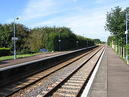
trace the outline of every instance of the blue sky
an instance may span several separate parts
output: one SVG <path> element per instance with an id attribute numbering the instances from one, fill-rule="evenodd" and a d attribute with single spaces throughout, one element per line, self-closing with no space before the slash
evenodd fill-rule
<path id="1" fill-rule="evenodd" d="M 75 34 L 82 35 L 86 37 L 93 38 L 98 38 L 104 41 L 106 41 L 107 37 L 109 36 L 109 32 L 105 32 L 104 27 L 106 19 L 106 15 L 107 11 L 110 11 L 112 7 L 113 8 L 117 6 L 119 6 L 123 8 L 127 8 L 125 7 L 129 6 L 129 0 L 0 0 L 1 1 L 0 6 L 0 23 L 4 24 L 5 23 L 9 23 L 13 21 L 15 17 L 19 17 L 20 18 L 17 22 L 25 25 L 30 28 L 46 26 L 65 26 L 71 28 L 71 29 Z"/>

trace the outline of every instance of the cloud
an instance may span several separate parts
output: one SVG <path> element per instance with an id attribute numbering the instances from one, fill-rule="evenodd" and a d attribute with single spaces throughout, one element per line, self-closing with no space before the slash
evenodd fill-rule
<path id="1" fill-rule="evenodd" d="M 58 12 L 55 8 L 56 4 L 57 6 L 57 1 L 55 4 L 54 0 L 30 0 L 28 3 L 21 16 L 22 20 L 29 20 L 42 17 L 45 16 L 47 16 Z"/>
<path id="2" fill-rule="evenodd" d="M 70 0 L 72 1 L 68 0 L 29 0 L 28 5 L 27 3 L 26 7 L 20 16 L 24 22 L 25 21 L 26 21 L 34 19 L 46 17 L 52 15 L 58 14 L 64 12 L 74 9 L 74 7 L 73 9 L 71 5 L 69 10 L 69 7 L 65 6 L 66 5 L 74 3 L 72 2 L 76 2 L 79 0 Z"/>
<path id="3" fill-rule="evenodd" d="M 102 4 L 100 3 L 104 3 L 108 0 L 95 0 L 95 3 Z"/>
<path id="4" fill-rule="evenodd" d="M 59 16 L 55 18 L 52 18 L 48 20 L 42 22 L 38 22 L 38 23 L 32 25 L 32 27 L 44 25 L 52 26 L 56 25 L 57 26 L 66 26 L 71 28 L 73 32 L 79 35 L 85 35 L 86 37 L 95 38 L 99 38 L 103 40 L 104 42 L 109 34 L 107 31 L 106 34 L 104 29 L 105 21 L 105 17 L 106 19 L 105 11 L 102 10 L 98 8 L 99 9 L 88 10 L 84 10 L 82 11 L 81 9 L 80 13 L 71 15 L 71 14 L 66 17 L 67 16 Z M 100 11 L 97 11 L 98 10 Z"/>
<path id="5" fill-rule="evenodd" d="M 105 5 L 105 4 L 98 7 L 95 6 L 91 7 L 92 5 L 89 7 L 89 2 L 86 1 L 84 4 L 84 2 L 80 3 L 79 0 L 30 0 L 21 15 L 22 19 L 26 25 L 27 25 L 32 28 L 34 27 L 38 27 L 46 25 L 49 26 L 66 26 L 71 28 L 74 33 L 81 35 L 85 35 L 86 37 L 93 38 L 99 38 L 104 41 L 106 41 L 107 37 L 109 36 L 109 32 L 105 32 L 104 27 L 106 19 L 106 15 L 105 15 L 108 10 L 109 12 L 111 8 L 113 8 L 118 5 L 123 6 L 121 7 L 127 6 L 127 1 L 119 2 L 118 1 L 112 4 L 112 3 Z M 110 2 L 113 0 L 95 0 L 94 3 L 102 4 L 103 3 L 111 1 Z M 72 2 L 78 2 L 81 4 L 74 3 Z"/>

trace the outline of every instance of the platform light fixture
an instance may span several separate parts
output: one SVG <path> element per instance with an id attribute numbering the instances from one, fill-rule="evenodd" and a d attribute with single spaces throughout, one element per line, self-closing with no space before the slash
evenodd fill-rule
<path id="1" fill-rule="evenodd" d="M 14 19 L 13 28 L 13 37 L 12 38 L 14 46 L 14 59 L 16 59 L 16 40 L 18 40 L 18 38 L 16 36 L 16 22 L 15 24 L 16 20 L 20 20 L 19 19 L 18 17 Z"/>

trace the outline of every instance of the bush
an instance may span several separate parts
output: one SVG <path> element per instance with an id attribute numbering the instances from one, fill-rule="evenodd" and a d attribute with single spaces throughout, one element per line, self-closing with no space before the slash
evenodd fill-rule
<path id="1" fill-rule="evenodd" d="M 11 54 L 11 52 L 10 48 L 0 48 L 0 56 L 7 56 Z"/>

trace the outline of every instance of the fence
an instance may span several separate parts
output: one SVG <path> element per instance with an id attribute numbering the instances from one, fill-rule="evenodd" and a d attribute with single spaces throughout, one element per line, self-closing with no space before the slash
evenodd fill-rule
<path id="1" fill-rule="evenodd" d="M 125 47 L 122 47 L 118 45 L 114 45 L 112 44 L 111 46 L 118 55 L 127 62 L 128 65 L 129 63 L 129 52 Z M 128 59 L 125 58 L 128 56 Z M 126 49 L 127 50 L 127 54 L 126 51 Z"/>

